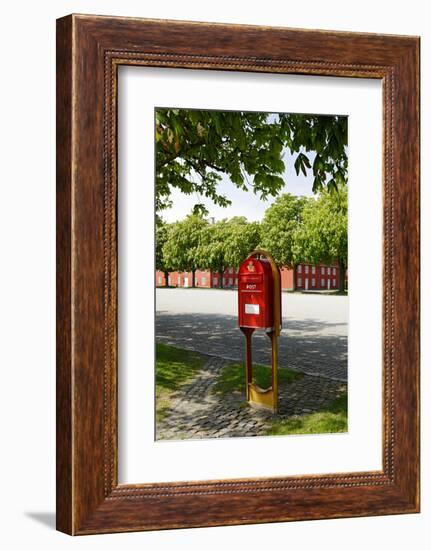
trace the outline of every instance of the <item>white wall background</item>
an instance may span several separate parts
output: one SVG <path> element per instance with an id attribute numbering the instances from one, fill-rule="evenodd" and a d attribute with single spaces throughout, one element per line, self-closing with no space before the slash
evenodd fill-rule
<path id="1" fill-rule="evenodd" d="M 341 0 L 309 0 L 305 3 L 268 1 L 260 2 L 221 0 L 214 3 L 190 0 L 143 3 L 136 0 L 61 0 L 39 3 L 16 0 L 3 5 L 0 32 L 2 44 L 2 79 L 0 109 L 1 162 L 0 241 L 1 258 L 0 279 L 0 344 L 2 379 L 0 399 L 1 453 L 0 457 L 1 477 L 0 493 L 1 543 L 4 548 L 32 547 L 57 550 L 68 547 L 91 548 L 185 548 L 190 549 L 241 546 L 256 548 L 268 543 L 283 547 L 350 549 L 385 546 L 395 550 L 407 547 L 428 548 L 427 532 L 431 521 L 430 428 L 431 411 L 429 366 L 431 358 L 430 338 L 423 338 L 422 355 L 422 418 L 423 434 L 422 513 L 418 515 L 353 519 L 85 537 L 73 539 L 54 531 L 55 365 L 55 19 L 71 12 L 196 20 L 419 35 L 422 39 L 422 152 L 431 151 L 431 106 L 431 34 L 427 4 L 418 0 L 377 2 L 368 0 L 352 3 Z M 423 153 L 422 232 L 423 253 L 422 266 L 422 325 L 425 336 L 431 330 L 430 299 L 431 262 L 430 258 L 431 212 L 430 163 Z"/>

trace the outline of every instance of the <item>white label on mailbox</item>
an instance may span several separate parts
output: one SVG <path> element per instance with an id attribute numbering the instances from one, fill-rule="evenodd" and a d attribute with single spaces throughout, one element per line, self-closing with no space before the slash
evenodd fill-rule
<path id="1" fill-rule="evenodd" d="M 259 313 L 259 305 L 257 304 L 245 304 L 245 313 L 248 314 L 254 314 L 258 315 Z"/>

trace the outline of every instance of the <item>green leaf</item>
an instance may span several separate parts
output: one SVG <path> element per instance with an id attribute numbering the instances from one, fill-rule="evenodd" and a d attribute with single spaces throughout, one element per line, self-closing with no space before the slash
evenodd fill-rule
<path id="1" fill-rule="evenodd" d="M 297 175 L 299 175 L 299 173 L 302 167 L 302 163 L 301 154 L 298 154 L 298 155 L 295 161 L 294 166 L 295 170 Z"/>
<path id="2" fill-rule="evenodd" d="M 302 156 L 303 160 L 303 164 L 308 168 L 311 169 L 311 165 L 309 160 L 307 156 L 303 154 Z"/>

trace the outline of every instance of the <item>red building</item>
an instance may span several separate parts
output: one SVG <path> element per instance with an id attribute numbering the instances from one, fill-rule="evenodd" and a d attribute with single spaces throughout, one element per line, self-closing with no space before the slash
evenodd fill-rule
<path id="1" fill-rule="evenodd" d="M 283 290 L 294 290 L 294 276 L 296 279 L 296 289 L 306 291 L 311 291 L 334 290 L 338 289 L 340 284 L 339 275 L 339 269 L 337 265 L 320 265 L 314 266 L 306 264 L 299 264 L 296 269 L 295 273 L 293 269 L 287 268 L 281 268 L 281 282 Z M 238 271 L 234 268 L 227 268 L 223 275 L 223 286 L 221 283 L 219 274 L 214 272 L 197 270 L 195 274 L 195 286 L 199 288 L 236 288 L 238 283 Z M 168 286 L 166 282 L 163 272 L 156 271 L 156 287 L 162 287 L 166 286 L 175 287 L 192 287 L 192 272 L 170 272 L 168 278 Z"/>
<path id="2" fill-rule="evenodd" d="M 221 288 L 220 275 L 216 272 L 196 270 L 195 275 L 195 287 L 212 288 Z M 168 278 L 168 286 L 175 287 L 182 287 L 186 288 L 192 286 L 192 272 L 170 272 Z M 223 288 L 232 288 L 237 286 L 238 278 L 238 274 L 236 268 L 227 268 L 223 275 Z M 156 287 L 162 287 L 166 285 L 165 275 L 161 271 L 156 271 Z"/>
<path id="3" fill-rule="evenodd" d="M 301 264 L 297 266 L 296 273 L 296 288 L 307 291 L 308 290 L 334 290 L 339 288 L 339 269 L 337 265 L 319 265 L 315 266 L 306 264 Z"/>

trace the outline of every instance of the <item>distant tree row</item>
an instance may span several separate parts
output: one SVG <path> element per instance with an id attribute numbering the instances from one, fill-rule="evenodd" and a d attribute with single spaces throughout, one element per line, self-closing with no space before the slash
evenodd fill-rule
<path id="1" fill-rule="evenodd" d="M 201 214 L 192 213 L 183 220 L 169 224 L 158 218 L 156 232 L 156 269 L 163 272 L 167 283 L 169 271 L 186 271 L 192 273 L 192 286 L 195 286 L 195 270 L 210 270 L 218 273 L 223 285 L 223 273 L 227 267 L 238 267 L 251 251 L 256 248 L 263 248 L 271 254 L 278 265 L 292 268 L 295 272 L 299 263 L 324 264 L 338 263 L 340 271 L 340 289 L 344 290 L 347 264 L 347 185 L 339 185 L 336 193 L 323 189 L 317 198 L 296 197 L 290 194 L 282 194 L 266 211 L 262 222 L 248 222 L 245 217 L 236 217 L 211 223 Z"/>

